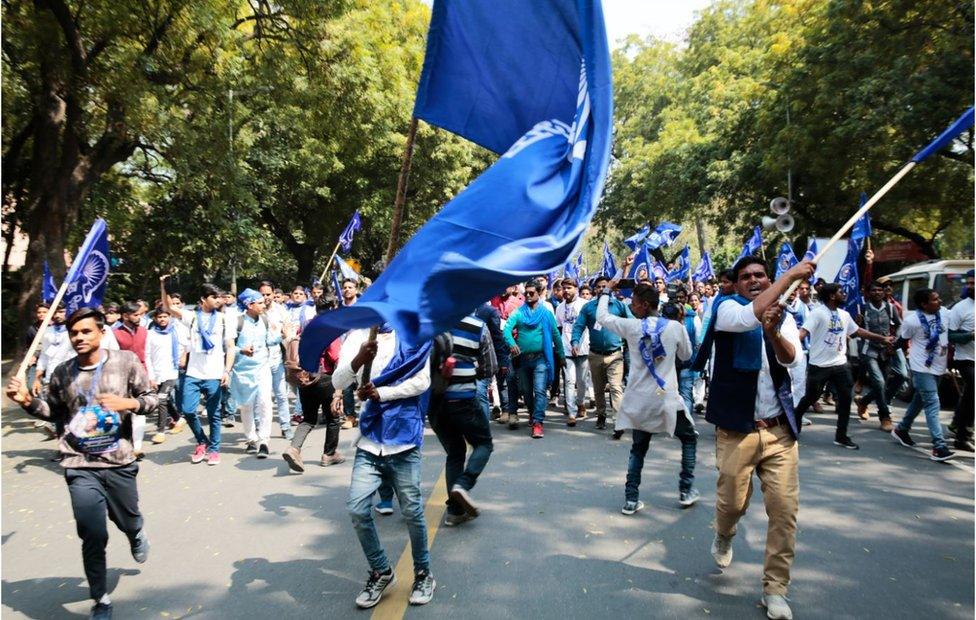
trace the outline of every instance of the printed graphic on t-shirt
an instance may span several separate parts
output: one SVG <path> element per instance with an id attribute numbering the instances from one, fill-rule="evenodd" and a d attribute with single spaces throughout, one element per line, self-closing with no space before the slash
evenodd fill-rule
<path id="1" fill-rule="evenodd" d="M 76 449 L 82 452 L 93 454 L 99 454 L 118 450 L 121 425 L 121 420 L 118 413 L 96 405 L 82 407 L 71 420 L 68 426 L 69 442 Z"/>

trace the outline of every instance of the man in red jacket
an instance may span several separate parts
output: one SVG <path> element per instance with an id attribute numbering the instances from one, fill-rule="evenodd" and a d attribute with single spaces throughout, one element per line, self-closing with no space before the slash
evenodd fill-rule
<path id="1" fill-rule="evenodd" d="M 132 351 L 137 356 L 145 371 L 145 353 L 148 330 L 140 324 L 146 309 L 140 303 L 133 301 L 128 301 L 121 307 L 122 324 L 114 329 L 114 334 L 121 350 Z"/>

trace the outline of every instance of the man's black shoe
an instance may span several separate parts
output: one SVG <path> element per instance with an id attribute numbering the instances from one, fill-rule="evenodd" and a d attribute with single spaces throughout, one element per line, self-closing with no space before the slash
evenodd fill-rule
<path id="1" fill-rule="evenodd" d="M 112 616 L 112 605 L 110 604 L 96 603 L 92 608 L 89 616 L 89 620 L 111 620 Z"/>
<path id="2" fill-rule="evenodd" d="M 907 431 L 905 431 L 895 428 L 891 433 L 892 437 L 899 443 L 903 446 L 908 447 L 914 447 L 916 444 Z"/>

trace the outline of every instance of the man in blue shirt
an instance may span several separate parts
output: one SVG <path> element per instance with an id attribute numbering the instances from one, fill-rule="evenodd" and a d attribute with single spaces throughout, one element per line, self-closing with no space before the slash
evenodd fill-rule
<path id="1" fill-rule="evenodd" d="M 605 391 L 609 388 L 611 401 L 610 406 L 612 411 L 619 406 L 623 393 L 623 376 L 624 370 L 623 341 L 617 334 L 605 329 L 596 321 L 597 299 L 593 299 L 583 307 L 574 324 L 571 339 L 571 345 L 573 349 L 579 348 L 585 329 L 589 337 L 589 352 L 588 356 L 596 403 L 597 422 L 596 427 L 600 429 L 606 428 L 607 406 Z M 625 304 L 613 297 L 609 302 L 608 310 L 611 314 L 624 318 L 634 318 Z M 594 283 L 596 290 L 601 290 L 610 281 L 606 276 L 599 276 Z M 615 439 L 620 437 L 615 432 Z"/>

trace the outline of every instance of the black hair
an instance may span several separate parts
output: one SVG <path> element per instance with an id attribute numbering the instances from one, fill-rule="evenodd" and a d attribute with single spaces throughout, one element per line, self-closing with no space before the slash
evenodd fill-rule
<path id="1" fill-rule="evenodd" d="M 735 282 L 736 278 L 735 277 L 735 272 L 731 269 L 727 269 L 721 271 L 718 275 L 719 281 L 723 278 L 731 282 Z"/>
<path id="2" fill-rule="evenodd" d="M 200 289 L 201 293 L 200 298 L 204 299 L 211 296 L 221 296 L 221 292 L 218 287 L 210 283 L 204 283 Z"/>
<path id="3" fill-rule="evenodd" d="M 531 288 L 539 292 L 540 288 L 540 287 L 539 283 L 535 280 L 529 280 L 524 284 L 524 288 L 526 289 Z"/>
<path id="4" fill-rule="evenodd" d="M 919 308 L 928 303 L 930 298 L 932 294 L 936 292 L 934 289 L 928 288 L 922 288 L 914 292 L 913 299 L 916 307 Z"/>
<path id="5" fill-rule="evenodd" d="M 768 265 L 764 260 L 758 257 L 749 255 L 751 256 L 746 256 L 738 260 L 732 268 L 732 276 L 731 281 L 735 282 L 738 280 L 740 272 L 744 269 L 749 266 L 758 264 L 762 267 L 765 274 Z"/>
<path id="6" fill-rule="evenodd" d="M 137 301 L 126 301 L 121 307 L 121 314 L 131 314 L 137 312 L 141 309 L 141 304 Z"/>
<path id="7" fill-rule="evenodd" d="M 340 287 L 345 285 L 345 283 L 349 282 L 353 283 L 358 289 L 359 284 L 355 279 L 346 277 L 348 278 L 343 278 L 341 282 L 340 283 Z"/>
<path id="8" fill-rule="evenodd" d="M 50 304 L 46 302 L 42 301 L 38 302 L 35 306 L 35 310 L 42 308 L 46 308 L 48 309 L 50 308 Z"/>
<path id="9" fill-rule="evenodd" d="M 643 303 L 647 304 L 651 309 L 656 309 L 659 304 L 660 298 L 660 294 L 656 287 L 652 284 L 644 283 L 642 282 L 637 284 L 633 290 L 632 296 L 634 299 L 638 299 Z"/>
<path id="10" fill-rule="evenodd" d="M 305 292 L 305 286 L 301 284 L 296 284 L 290 288 L 291 292 L 293 292 L 297 289 L 300 289 L 304 294 Z"/>
<path id="11" fill-rule="evenodd" d="M 70 315 L 66 321 L 66 325 L 69 330 L 73 325 L 82 320 L 89 319 L 89 318 L 94 319 L 99 329 L 103 329 L 105 325 L 105 315 L 96 308 L 88 307 L 81 307 Z"/>
<path id="12" fill-rule="evenodd" d="M 583 290 L 587 290 L 592 292 L 592 288 L 590 285 L 584 284 L 579 287 L 579 292 L 582 292 Z"/>
<path id="13" fill-rule="evenodd" d="M 598 282 L 602 281 L 609 282 L 610 278 L 608 276 L 604 275 L 599 275 L 594 278 L 593 283 L 594 287 Z"/>
<path id="14" fill-rule="evenodd" d="M 877 280 L 873 280 L 868 286 L 868 290 L 874 289 L 875 288 L 884 289 L 884 284 Z"/>
<path id="15" fill-rule="evenodd" d="M 182 296 L 179 292 L 175 292 L 169 294 L 170 299 L 175 299 L 181 301 L 182 301 Z"/>
<path id="16" fill-rule="evenodd" d="M 274 290 L 274 286 L 272 282 L 269 280 L 261 280 L 258 286 L 258 290 L 259 289 L 266 286 Z"/>
<path id="17" fill-rule="evenodd" d="M 838 292 L 843 287 L 838 283 L 825 283 L 821 289 L 820 294 L 823 299 L 820 301 L 823 301 L 831 297 Z"/>
<path id="18" fill-rule="evenodd" d="M 338 307 L 338 303 L 336 297 L 330 294 L 326 294 L 319 297 L 315 302 L 315 308 L 317 313 L 328 311 Z"/>

